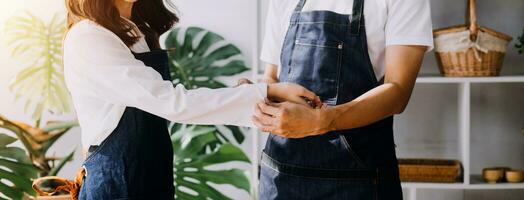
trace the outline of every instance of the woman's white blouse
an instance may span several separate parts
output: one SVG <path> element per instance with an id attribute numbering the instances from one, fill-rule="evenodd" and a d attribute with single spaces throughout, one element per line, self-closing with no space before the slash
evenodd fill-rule
<path id="1" fill-rule="evenodd" d="M 145 66 L 143 62 L 135 59 L 131 51 L 138 53 L 150 51 L 144 38 L 129 49 L 114 33 L 91 21 L 85 20 L 76 24 L 68 33 L 64 41 L 64 67 L 66 84 L 72 96 L 73 102 L 82 132 L 82 143 L 85 149 L 91 145 L 99 145 L 114 130 L 127 107 L 134 107 L 175 122 L 194 124 L 220 124 L 253 127 L 251 119 L 256 103 L 264 99 L 267 93 L 267 84 L 244 85 L 236 88 L 187 90 L 181 85 L 174 87 L 170 81 L 163 81 L 161 75 L 151 68 Z"/>

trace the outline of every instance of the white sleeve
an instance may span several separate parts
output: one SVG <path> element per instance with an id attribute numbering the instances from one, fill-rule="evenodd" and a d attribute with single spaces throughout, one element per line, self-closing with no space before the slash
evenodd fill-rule
<path id="1" fill-rule="evenodd" d="M 397 45 L 416 45 L 427 46 L 429 52 L 433 47 L 433 42 L 432 27 L 430 3 L 429 0 L 386 0 L 388 9 L 387 20 L 385 28 L 386 42 L 386 46 Z"/>
<path id="2" fill-rule="evenodd" d="M 254 127 L 251 120 L 257 102 L 262 100 L 266 97 L 267 85 L 261 84 L 247 85 L 235 88 L 186 90 L 182 85 L 174 87 L 171 82 L 162 80 L 161 75 L 151 68 L 145 66 L 143 62 L 136 60 L 131 52 L 118 37 L 107 30 L 101 28 L 70 32 L 67 37 L 64 44 L 64 56 L 65 74 L 69 81 L 69 89 L 116 104 L 140 109 L 171 121 L 192 124 L 221 124 Z"/>
<path id="3" fill-rule="evenodd" d="M 284 39 L 283 37 L 281 28 L 282 22 L 281 20 L 285 20 L 282 16 L 284 12 L 281 7 L 279 10 L 278 2 L 283 0 L 270 0 L 269 3 L 267 15 L 265 25 L 265 33 L 261 53 L 260 59 L 265 62 L 271 64 L 280 65 L 280 56 L 282 45 Z"/>

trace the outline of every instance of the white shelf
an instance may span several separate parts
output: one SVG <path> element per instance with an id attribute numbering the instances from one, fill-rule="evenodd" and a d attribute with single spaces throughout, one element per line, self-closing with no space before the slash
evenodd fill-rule
<path id="1" fill-rule="evenodd" d="M 524 189 L 524 183 L 506 183 L 490 184 L 484 183 L 479 175 L 471 175 L 471 126 L 471 104 L 471 88 L 472 84 L 481 83 L 481 84 L 494 83 L 524 83 L 524 75 L 491 77 L 452 77 L 432 76 L 422 75 L 417 78 L 417 83 L 428 84 L 458 84 L 458 96 L 457 101 L 458 105 L 457 109 L 458 119 L 458 147 L 461 163 L 462 161 L 464 178 L 463 183 L 402 183 L 402 187 L 408 191 L 407 198 L 411 200 L 417 200 L 417 189 L 435 189 L 464 190 L 496 190 L 519 189 Z"/>
<path id="2" fill-rule="evenodd" d="M 481 183 L 468 184 L 458 183 L 447 183 L 449 184 L 443 183 L 402 183 L 402 187 L 406 189 L 434 189 L 457 190 L 493 190 L 520 189 L 524 189 L 524 183 L 499 183 L 495 184 Z"/>
<path id="3" fill-rule="evenodd" d="M 470 178 L 471 184 L 459 183 L 431 183 L 409 182 L 403 182 L 402 187 L 406 189 L 448 189 L 452 190 L 456 189 L 461 190 L 488 190 L 511 189 L 524 189 L 524 183 L 497 183 L 495 184 L 485 183 L 480 175 L 472 175 Z"/>
<path id="4" fill-rule="evenodd" d="M 453 77 L 431 76 L 425 76 L 423 75 L 418 78 L 417 79 L 417 83 L 520 83 L 524 82 L 524 76 L 509 76 L 487 77 Z"/>

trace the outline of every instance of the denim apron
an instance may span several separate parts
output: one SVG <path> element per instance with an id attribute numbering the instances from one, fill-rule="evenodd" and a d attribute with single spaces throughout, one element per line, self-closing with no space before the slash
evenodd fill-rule
<path id="1" fill-rule="evenodd" d="M 115 130 L 98 146 L 90 146 L 89 155 L 84 164 L 85 173 L 83 185 L 80 190 L 79 199 L 84 200 L 135 199 L 174 199 L 173 160 L 173 151 L 170 137 L 167 127 L 167 121 L 164 119 L 136 108 L 127 107 Z M 135 54 L 135 58 L 142 61 L 148 66 L 153 68 L 162 75 L 164 80 L 171 80 L 170 75 L 167 52 L 162 50 L 156 50 L 151 52 Z"/>
<path id="2" fill-rule="evenodd" d="M 263 153 L 260 180 L 260 200 L 273 199 L 337 199 L 374 200 L 378 199 L 401 200 L 402 196 L 392 128 L 393 118 L 389 117 L 370 125 L 355 129 L 331 132 L 322 135 L 298 139 L 289 139 L 274 135 L 269 136 Z M 376 78 L 368 53 L 365 25 L 363 11 L 364 0 L 353 0 L 353 15 L 344 15 L 329 11 L 317 11 L 301 12 L 307 0 L 300 0 L 292 16 L 289 28 L 282 48 L 280 81 L 297 83 L 316 93 L 327 104 L 333 106 L 349 102 L 381 84 Z"/>

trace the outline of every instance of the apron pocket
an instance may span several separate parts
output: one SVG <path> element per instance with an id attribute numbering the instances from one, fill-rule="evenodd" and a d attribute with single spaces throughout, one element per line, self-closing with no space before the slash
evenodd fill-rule
<path id="1" fill-rule="evenodd" d="M 343 42 L 335 42 L 315 40 L 305 39 L 297 39 L 293 50 L 289 74 L 287 77 L 287 81 L 299 84 L 307 88 L 321 97 L 322 101 L 326 101 L 331 105 L 336 104 L 337 91 L 338 85 L 338 75 L 340 70 L 341 60 L 341 51 L 343 47 Z"/>
<path id="2" fill-rule="evenodd" d="M 352 160 L 356 162 L 360 168 L 368 168 L 367 164 L 365 164 L 358 154 L 354 151 L 349 142 L 349 141 L 346 136 L 342 135 L 339 135 L 340 139 L 346 150 L 350 155 Z"/>
<path id="3" fill-rule="evenodd" d="M 332 200 L 347 199 L 370 200 L 375 200 L 377 196 L 377 185 L 374 179 L 347 178 L 341 179 L 317 178 L 298 176 L 280 172 L 266 165 L 262 165 L 261 169 L 260 190 L 260 200 L 281 200 L 294 199 L 315 199 Z"/>

